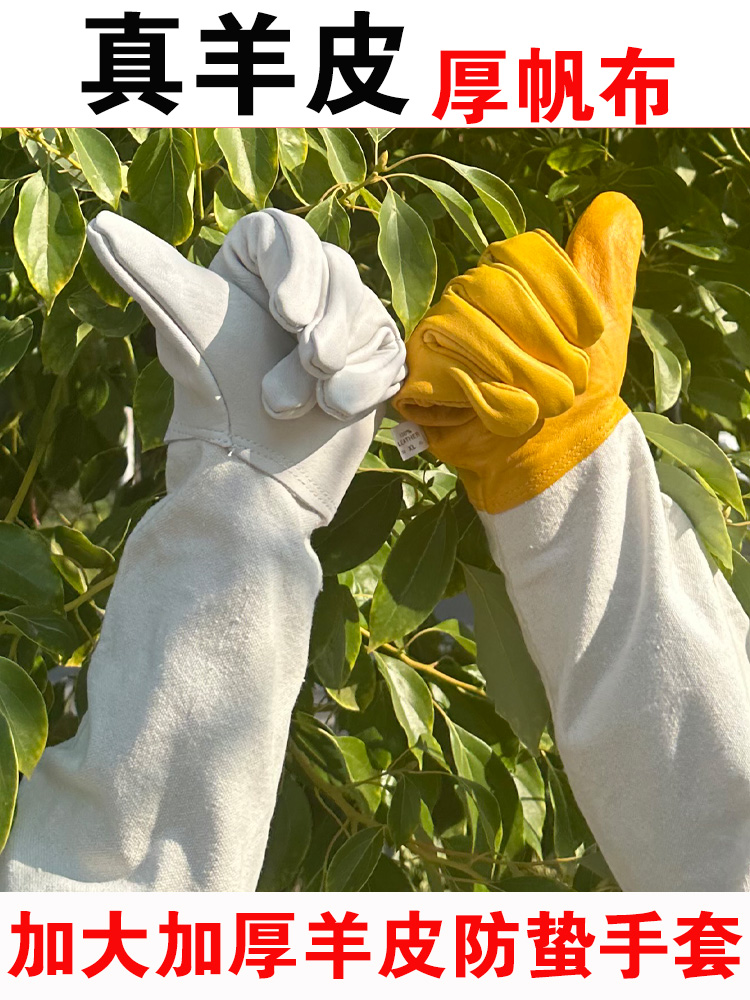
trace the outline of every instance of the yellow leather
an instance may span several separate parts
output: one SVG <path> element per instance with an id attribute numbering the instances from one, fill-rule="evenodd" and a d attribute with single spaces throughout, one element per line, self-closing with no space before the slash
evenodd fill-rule
<path id="1" fill-rule="evenodd" d="M 636 206 L 620 193 L 608 192 L 597 197 L 576 224 L 564 252 L 548 234 L 537 230 L 489 246 L 476 268 L 450 282 L 439 302 L 425 315 L 407 344 L 408 378 L 394 402 L 399 413 L 423 427 L 436 457 L 457 467 L 473 505 L 492 514 L 509 509 L 545 490 L 603 442 L 628 409 L 618 396 L 625 369 L 637 265 L 642 241 L 642 221 Z"/>

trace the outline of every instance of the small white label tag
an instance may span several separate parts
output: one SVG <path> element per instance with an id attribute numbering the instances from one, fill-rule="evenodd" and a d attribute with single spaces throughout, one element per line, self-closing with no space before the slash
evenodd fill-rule
<path id="1" fill-rule="evenodd" d="M 412 421 L 405 421 L 391 428 L 391 432 L 396 446 L 402 459 L 407 459 L 428 449 L 429 443 L 421 427 Z"/>

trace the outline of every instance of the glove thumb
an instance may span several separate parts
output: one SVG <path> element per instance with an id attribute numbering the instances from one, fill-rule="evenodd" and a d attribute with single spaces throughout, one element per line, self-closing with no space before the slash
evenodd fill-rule
<path id="1" fill-rule="evenodd" d="M 643 228 L 640 213 L 632 201 L 619 192 L 606 192 L 599 195 L 580 217 L 569 238 L 566 250 L 574 265 L 590 289 L 601 311 L 606 331 L 615 328 L 627 340 L 630 328 L 637 267 L 641 249 Z"/>
<path id="2" fill-rule="evenodd" d="M 89 243 L 106 270 L 141 306 L 157 332 L 157 347 L 160 360 L 171 376 L 184 385 L 200 390 L 205 380 L 201 358 L 204 349 L 219 329 L 226 314 L 229 290 L 226 282 L 218 275 L 188 261 L 173 247 L 140 226 L 111 212 L 101 212 L 88 225 Z"/>

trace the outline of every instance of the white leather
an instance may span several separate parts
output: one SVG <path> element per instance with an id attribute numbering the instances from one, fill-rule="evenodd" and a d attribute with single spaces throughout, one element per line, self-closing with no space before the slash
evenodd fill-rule
<path id="1" fill-rule="evenodd" d="M 168 442 L 196 438 L 220 445 L 279 481 L 327 522 L 332 517 L 379 423 L 378 405 L 395 394 L 404 375 L 404 346 L 391 319 L 375 295 L 361 283 L 353 260 L 341 249 L 323 243 L 303 219 L 271 209 L 244 217 L 231 231 L 209 270 L 190 263 L 178 251 L 137 225 L 106 211 L 89 223 L 89 240 L 100 261 L 142 307 L 157 330 L 157 349 L 164 368 L 175 378 L 175 409 L 167 434 Z"/>
<path id="2" fill-rule="evenodd" d="M 175 381 L 175 409 L 168 433 L 167 496 L 146 514 L 126 545 L 88 677 L 88 710 L 74 739 L 46 750 L 32 778 L 21 785 L 16 821 L 0 861 L 0 887 L 7 890 L 251 891 L 257 883 L 284 758 L 291 713 L 305 673 L 311 620 L 322 573 L 309 541 L 313 529 L 332 515 L 374 434 L 377 405 L 397 390 L 403 371 L 404 348 L 382 306 L 362 285 L 348 256 L 321 243 L 307 223 L 272 210 L 244 219 L 229 235 L 210 272 L 188 263 L 176 250 L 124 219 L 105 212 L 89 225 L 89 238 L 102 263 L 142 306 L 155 327 L 159 357 Z"/>

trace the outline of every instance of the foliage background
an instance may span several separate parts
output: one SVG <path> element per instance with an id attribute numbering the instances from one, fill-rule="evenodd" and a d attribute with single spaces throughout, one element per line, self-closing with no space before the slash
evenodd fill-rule
<path id="1" fill-rule="evenodd" d="M 154 334 L 141 312 L 107 276 L 85 243 L 85 221 L 108 207 L 148 227 L 201 265 L 208 263 L 238 218 L 269 204 L 304 215 L 321 236 L 351 251 L 363 276 L 409 332 L 451 276 L 474 264 L 485 243 L 541 226 L 562 242 L 591 198 L 605 189 L 624 191 L 644 216 L 645 234 L 624 395 L 653 445 L 663 489 L 683 506 L 745 607 L 750 610 L 750 566 L 740 555 L 747 528 L 743 498 L 750 461 L 750 137 L 743 131 L 672 130 L 106 129 L 2 128 L 0 149 L 0 842 L 12 822 L 19 771 L 29 776 L 44 747 L 71 737 L 86 709 L 86 673 L 124 543 L 141 515 L 164 494 L 164 432 L 171 407 L 171 385 L 156 359 Z M 401 461 L 385 421 L 333 522 L 313 539 L 326 575 L 312 630 L 308 675 L 293 717 L 286 764 L 260 888 L 318 890 L 617 890 L 617 886 L 573 799 L 555 744 L 544 693 L 476 517 L 451 470 L 425 455 Z M 475 630 L 441 616 L 441 599 L 467 591 L 474 608 Z"/>

